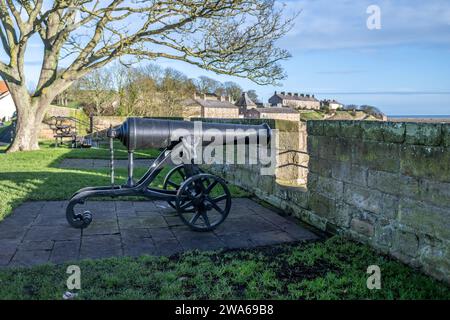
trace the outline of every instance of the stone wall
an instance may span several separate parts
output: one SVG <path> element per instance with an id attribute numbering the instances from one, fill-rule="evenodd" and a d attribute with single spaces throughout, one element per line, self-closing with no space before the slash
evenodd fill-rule
<path id="1" fill-rule="evenodd" d="M 440 279 L 450 282 L 450 124 L 403 123 L 344 121 L 307 121 L 307 153 L 302 144 L 298 143 L 299 149 L 292 149 L 292 135 L 284 139 L 281 133 L 279 150 L 289 150 L 285 158 L 278 156 L 278 161 L 300 165 L 305 168 L 302 173 L 307 174 L 307 185 L 285 186 L 274 177 L 259 176 L 257 168 L 245 166 L 214 167 L 213 170 L 254 193 L 259 197 L 322 230 L 341 234 L 371 245 L 375 248 Z M 302 142 L 306 135 L 300 124 L 298 132 Z M 292 156 L 298 151 L 301 157 Z"/>
<path id="2" fill-rule="evenodd" d="M 264 181 L 264 185 L 277 183 L 285 185 L 306 185 L 308 172 L 308 164 L 309 158 L 306 145 L 307 140 L 306 129 L 306 123 L 288 121 L 286 120 L 264 119 L 218 119 L 210 118 L 206 119 L 194 118 L 190 121 L 198 121 L 222 123 L 229 123 L 255 125 L 266 123 L 273 129 L 276 129 L 279 142 L 276 151 L 275 177 L 262 176 L 259 180 Z M 235 165 L 231 166 L 219 165 L 215 165 L 213 169 L 221 174 L 233 174 L 233 180 L 238 179 L 243 181 L 239 183 L 249 187 L 255 183 L 255 178 L 248 179 L 248 174 L 259 175 L 261 167 L 257 165 Z M 247 163 L 249 156 L 247 153 Z M 249 155 L 255 157 L 256 155 Z"/>
<path id="3" fill-rule="evenodd" d="M 46 111 L 43 123 L 42 122 L 39 135 L 39 139 L 50 140 L 54 139 L 54 133 L 49 124 L 47 120 L 53 117 L 73 117 L 78 118 L 82 115 L 82 111 L 77 109 L 57 106 L 51 104 Z"/>

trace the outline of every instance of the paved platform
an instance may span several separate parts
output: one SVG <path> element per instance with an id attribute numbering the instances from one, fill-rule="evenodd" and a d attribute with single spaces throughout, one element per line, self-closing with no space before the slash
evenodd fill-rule
<path id="1" fill-rule="evenodd" d="M 164 202 L 122 202 L 118 201 L 98 202 L 88 202 L 84 208 L 91 210 L 94 218 L 90 227 L 82 231 L 71 228 L 65 220 L 65 201 L 55 202 L 28 202 L 23 204 L 0 224 L 0 267 L 30 266 L 48 263 L 60 263 L 85 259 L 94 259 L 125 256 L 158 255 L 170 256 L 174 254 L 195 249 L 204 250 L 247 248 L 318 239 L 315 234 L 296 223 L 293 219 L 285 218 L 249 199 L 233 199 L 233 206 L 228 219 L 216 231 L 209 233 L 200 233 L 194 232 L 184 225 L 174 211 Z"/>
<path id="2" fill-rule="evenodd" d="M 95 159 L 63 159 L 59 165 L 60 168 L 69 169 L 100 169 L 109 168 L 110 164 L 109 160 Z M 134 159 L 134 167 L 142 167 L 147 168 L 153 163 L 153 159 Z M 115 166 L 117 168 L 127 168 L 128 160 L 114 160 Z"/>

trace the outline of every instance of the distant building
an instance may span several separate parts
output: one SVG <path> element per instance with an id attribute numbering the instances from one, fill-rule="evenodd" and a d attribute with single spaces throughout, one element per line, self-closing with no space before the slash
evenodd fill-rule
<path id="1" fill-rule="evenodd" d="M 7 120 L 7 121 L 11 119 L 16 111 L 16 107 L 5 81 L 0 81 L 0 120 L 4 120 L 3 119 Z"/>
<path id="2" fill-rule="evenodd" d="M 251 109 L 246 112 L 246 118 L 255 119 L 270 119 L 281 120 L 296 121 L 300 121 L 300 116 L 299 112 L 291 108 L 285 107 L 271 107 L 267 108 L 259 108 Z"/>
<path id="3" fill-rule="evenodd" d="M 332 110 L 335 110 L 344 108 L 344 105 L 335 100 L 325 100 L 321 101 L 321 107 L 327 107 Z"/>
<path id="4" fill-rule="evenodd" d="M 184 100 L 183 113 L 183 118 L 193 118 L 197 117 L 206 118 L 229 118 L 231 119 L 240 117 L 239 112 L 239 107 L 235 106 L 231 101 L 233 101 L 228 97 L 218 96 L 214 94 L 194 94 L 194 97 L 185 101 Z"/>
<path id="5" fill-rule="evenodd" d="M 316 110 L 320 109 L 320 101 L 316 99 L 314 95 L 293 93 L 295 94 L 283 92 L 279 93 L 275 92 L 275 93 L 269 100 L 270 106 L 279 106 L 288 107 L 296 109 L 309 109 Z"/>
<path id="6" fill-rule="evenodd" d="M 246 113 L 249 110 L 257 108 L 257 104 L 253 101 L 250 98 L 247 93 L 248 92 L 243 92 L 241 96 L 237 102 L 235 104 L 239 109 L 239 113 L 242 115 Z"/>

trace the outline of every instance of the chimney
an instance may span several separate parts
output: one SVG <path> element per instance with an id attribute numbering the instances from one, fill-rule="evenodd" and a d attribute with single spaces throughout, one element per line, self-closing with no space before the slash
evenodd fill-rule
<path id="1" fill-rule="evenodd" d="M 292 93 L 290 92 L 289 91 L 288 96 L 292 96 Z"/>
<path id="2" fill-rule="evenodd" d="M 285 95 L 287 93 L 285 92 L 281 92 L 281 95 Z"/>
<path id="3" fill-rule="evenodd" d="M 220 97 L 220 101 L 223 102 L 226 100 L 226 97 L 222 95 Z"/>
<path id="4" fill-rule="evenodd" d="M 301 97 L 304 97 L 306 95 L 302 94 L 301 93 Z"/>
<path id="5" fill-rule="evenodd" d="M 274 95 L 277 95 L 277 91 L 275 91 Z"/>
<path id="6" fill-rule="evenodd" d="M 298 93 L 294 93 L 294 96 L 297 97 L 300 95 Z"/>
<path id="7" fill-rule="evenodd" d="M 310 95 L 308 94 L 305 95 L 307 96 L 305 97 L 310 98 Z"/>
<path id="8" fill-rule="evenodd" d="M 207 100 L 207 95 L 205 92 L 203 95 L 203 100 Z"/>
<path id="9" fill-rule="evenodd" d="M 315 95 L 313 93 L 312 98 L 315 98 Z"/>

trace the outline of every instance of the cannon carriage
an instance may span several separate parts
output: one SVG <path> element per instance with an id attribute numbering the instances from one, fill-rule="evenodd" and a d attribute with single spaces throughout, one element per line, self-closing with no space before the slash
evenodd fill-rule
<path id="1" fill-rule="evenodd" d="M 201 232 L 212 231 L 225 221 L 231 209 L 231 194 L 225 180 L 217 176 L 206 173 L 199 168 L 191 154 L 196 145 L 206 146 L 215 143 L 223 144 L 227 143 L 240 144 L 258 143 L 262 139 L 270 143 L 270 128 L 266 124 L 257 126 L 228 124 L 220 124 L 210 123 L 202 124 L 199 130 L 194 122 L 139 118 L 129 118 L 121 126 L 109 129 L 108 133 L 111 155 L 110 163 L 111 173 L 111 185 L 103 187 L 88 187 L 80 190 L 72 196 L 66 209 L 66 219 L 72 227 L 82 229 L 86 228 L 92 223 L 93 215 L 89 211 L 77 212 L 77 205 L 83 205 L 89 198 L 102 197 L 126 197 L 133 196 L 144 197 L 150 200 L 163 200 L 176 210 L 182 221 L 193 230 Z M 119 140 L 128 148 L 128 178 L 125 185 L 116 185 L 114 175 L 114 138 Z M 134 151 L 146 148 L 157 148 L 162 150 L 159 156 L 152 162 L 147 171 L 139 180 L 135 181 L 134 176 Z M 174 153 L 182 163 L 170 170 L 164 180 L 163 188 L 155 188 L 150 185 L 167 165 L 173 165 Z"/>

